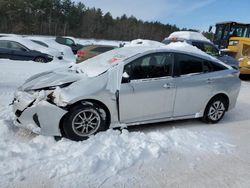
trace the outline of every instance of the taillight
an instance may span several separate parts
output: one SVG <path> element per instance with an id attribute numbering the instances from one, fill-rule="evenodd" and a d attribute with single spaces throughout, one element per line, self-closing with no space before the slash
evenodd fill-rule
<path id="1" fill-rule="evenodd" d="M 77 56 L 79 57 L 83 57 L 85 53 L 84 51 L 80 50 L 77 51 Z"/>

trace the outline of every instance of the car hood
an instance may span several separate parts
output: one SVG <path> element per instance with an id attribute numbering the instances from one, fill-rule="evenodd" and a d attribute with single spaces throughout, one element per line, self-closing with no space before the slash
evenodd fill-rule
<path id="1" fill-rule="evenodd" d="M 226 64 L 231 66 L 235 66 L 238 67 L 239 66 L 239 62 L 235 59 L 233 57 L 226 55 L 221 56 L 217 57 L 219 60 Z"/>
<path id="2" fill-rule="evenodd" d="M 36 90 L 46 88 L 46 87 L 59 86 L 63 84 L 76 82 L 77 81 L 81 79 L 86 75 L 82 74 L 78 74 L 75 72 L 69 71 L 68 68 L 66 69 L 62 69 L 45 72 L 38 74 L 35 75 L 29 78 L 19 89 L 25 91 Z"/>

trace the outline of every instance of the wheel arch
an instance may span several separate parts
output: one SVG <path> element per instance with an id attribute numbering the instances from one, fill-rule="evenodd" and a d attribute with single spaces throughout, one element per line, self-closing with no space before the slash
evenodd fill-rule
<path id="1" fill-rule="evenodd" d="M 34 57 L 33 60 L 34 61 L 36 62 L 36 59 L 40 58 L 44 59 L 47 64 L 48 61 L 49 60 L 41 55 L 38 55 Z"/>
<path id="2" fill-rule="evenodd" d="M 108 125 L 110 125 L 111 121 L 111 115 L 110 111 L 106 105 L 100 101 L 95 99 L 83 99 L 85 100 L 81 100 L 69 105 L 65 107 L 68 111 L 74 107 L 78 105 L 83 105 L 87 104 L 91 105 L 95 104 L 101 108 L 106 112 L 107 118 L 106 120 Z M 61 132 L 62 136 L 66 135 L 65 134 L 63 131 L 63 121 L 65 117 L 68 114 L 66 113 L 61 119 L 59 124 L 59 128 Z"/>
<path id="3" fill-rule="evenodd" d="M 230 100 L 227 94 L 223 93 L 218 93 L 214 95 L 207 103 L 206 108 L 208 104 L 214 99 L 220 97 L 224 99 L 225 99 L 226 103 L 226 112 L 228 110 L 230 102 Z"/>

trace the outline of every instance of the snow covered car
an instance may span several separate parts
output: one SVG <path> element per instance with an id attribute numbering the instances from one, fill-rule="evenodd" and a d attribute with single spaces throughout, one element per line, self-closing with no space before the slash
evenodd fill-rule
<path id="1" fill-rule="evenodd" d="M 51 38 L 42 37 L 36 36 L 28 36 L 27 38 L 33 41 L 34 42 L 39 43 L 41 45 L 45 45 L 43 46 L 51 48 L 58 51 L 60 51 L 59 52 L 64 60 L 72 62 L 76 62 L 76 58 L 72 51 L 70 47 L 60 44 L 55 41 L 55 39 Z"/>
<path id="2" fill-rule="evenodd" d="M 73 53 L 76 54 L 77 54 L 77 51 L 81 49 L 83 46 L 83 45 L 76 43 L 76 39 L 73 37 L 66 36 L 62 37 L 56 37 L 55 41 L 60 44 L 68 46 L 71 48 Z"/>
<path id="3" fill-rule="evenodd" d="M 159 47 L 128 47 L 118 48 L 87 60 L 81 64 L 76 64 L 69 67 L 42 73 L 29 78 L 16 92 L 13 103 L 13 110 L 16 116 L 15 124 L 30 129 L 35 132 L 43 135 L 64 136 L 73 140 L 83 140 L 96 133 L 114 127 L 125 126 L 192 118 L 199 118 L 208 123 L 216 123 L 222 119 L 226 111 L 231 109 L 235 106 L 241 83 L 238 77 L 238 71 L 192 46 L 186 43 L 179 42 Z"/>
<path id="4" fill-rule="evenodd" d="M 21 45 L 27 49 L 30 50 L 38 51 L 39 52 L 50 55 L 54 60 L 56 58 L 61 59 L 62 56 L 60 52 L 57 50 L 43 46 L 32 41 L 26 38 L 20 37 L 1 37 L 0 39 L 3 40 L 11 42 L 14 42 L 20 45 Z M 45 59 L 41 58 L 40 57 L 40 62 L 46 62 Z"/>
<path id="5" fill-rule="evenodd" d="M 77 58 L 76 62 L 79 63 L 80 63 L 88 59 L 98 55 L 114 49 L 115 47 L 116 49 L 116 46 L 104 45 L 88 45 L 81 48 L 81 49 L 77 51 Z"/>
<path id="6" fill-rule="evenodd" d="M 1 37 L 0 38 L 0 58 L 5 59 L 17 60 L 26 61 L 33 61 L 38 62 L 45 63 L 49 62 L 53 60 L 53 56 L 47 55 L 49 54 L 42 53 L 38 51 L 29 49 L 17 42 L 4 39 L 3 41 Z"/>
<path id="7" fill-rule="evenodd" d="M 239 62 L 234 58 L 228 55 L 223 54 L 212 42 L 200 33 L 196 32 L 186 31 L 177 31 L 179 32 L 174 32 L 168 37 L 163 40 L 164 45 L 165 44 L 168 44 L 172 42 L 180 42 L 184 41 L 211 55 L 215 57 L 226 64 L 227 64 L 234 68 L 235 69 L 239 69 Z"/>

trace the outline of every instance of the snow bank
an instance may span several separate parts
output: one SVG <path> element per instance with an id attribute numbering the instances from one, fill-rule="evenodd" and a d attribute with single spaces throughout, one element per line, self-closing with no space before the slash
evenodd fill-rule
<path id="1" fill-rule="evenodd" d="M 9 186 L 12 181 L 21 181 L 26 179 L 26 175 L 31 172 L 37 173 L 33 170 L 38 169 L 41 176 L 46 175 L 47 178 L 56 180 L 55 187 L 80 187 L 89 183 L 94 187 L 100 186 L 105 179 L 115 175 L 120 171 L 128 168 L 139 162 L 146 162 L 158 158 L 162 155 L 172 155 L 168 152 L 179 152 L 192 154 L 194 150 L 197 152 L 213 153 L 217 155 L 230 153 L 234 149 L 233 145 L 223 142 L 221 137 L 219 140 L 211 138 L 198 132 L 194 132 L 183 129 L 174 129 L 170 131 L 145 133 L 139 132 L 133 132 L 129 133 L 127 130 L 119 131 L 110 130 L 98 134 L 85 141 L 79 142 L 73 142 L 66 139 L 56 142 L 53 138 L 40 136 L 34 136 L 27 142 L 18 141 L 22 135 L 16 128 L 4 121 L 0 121 L 1 128 L 0 133 L 0 150 L 5 151 L 0 153 L 0 177 L 1 187 Z"/>
<path id="2" fill-rule="evenodd" d="M 187 40 L 198 40 L 202 41 L 211 42 L 211 41 L 201 34 L 201 33 L 189 31 L 176 31 L 178 32 L 174 32 L 167 38 L 165 39 L 171 39 L 175 38 Z"/>

